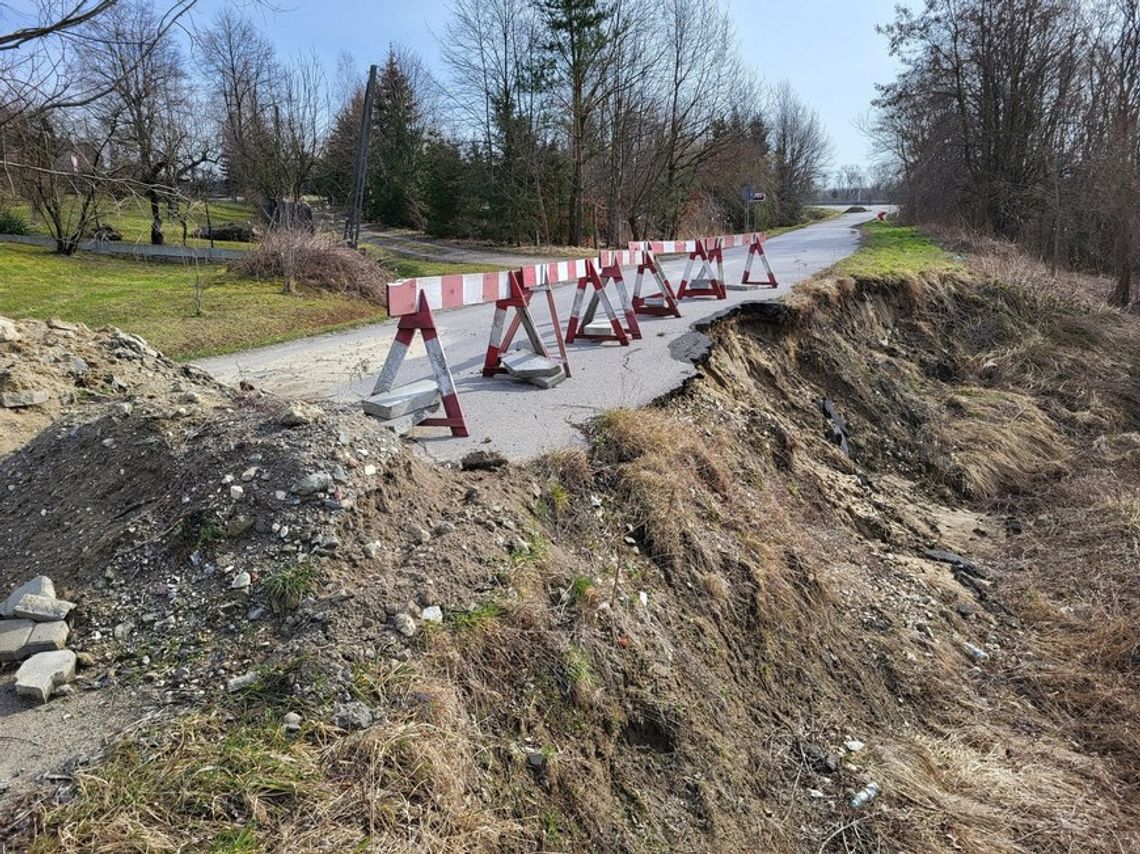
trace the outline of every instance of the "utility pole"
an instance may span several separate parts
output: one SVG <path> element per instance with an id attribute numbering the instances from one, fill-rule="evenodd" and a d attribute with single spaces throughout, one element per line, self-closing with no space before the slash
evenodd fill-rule
<path id="1" fill-rule="evenodd" d="M 362 210 L 366 181 L 366 170 L 374 95 L 378 70 L 376 65 L 371 65 L 364 100 L 362 119 L 353 173 L 349 202 L 343 238 L 352 249 L 358 248 Z"/>

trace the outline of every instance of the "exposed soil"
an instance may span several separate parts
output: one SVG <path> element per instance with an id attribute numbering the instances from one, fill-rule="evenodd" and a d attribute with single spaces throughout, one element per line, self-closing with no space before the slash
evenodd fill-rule
<path id="1" fill-rule="evenodd" d="M 1140 532 L 1140 333 L 1134 320 L 1064 294 L 979 278 L 893 282 L 813 281 L 780 306 L 759 306 L 718 323 L 700 376 L 658 407 L 608 415 L 596 424 L 592 453 L 564 452 L 529 466 L 474 473 L 423 464 L 356 411 L 330 409 L 299 426 L 281 425 L 281 401 L 208 387 L 187 402 L 180 371 L 150 356 L 156 391 L 124 416 L 117 400 L 68 405 L 56 423 L 0 462 L 0 588 L 45 570 L 75 602 L 75 646 L 93 655 L 78 694 L 44 707 L 64 711 L 87 697 L 130 695 L 140 711 L 162 710 L 162 722 L 139 728 L 92 766 L 10 795 L 6 837 L 43 850 L 201 849 L 225 842 L 234 850 L 957 851 L 1127 851 L 1140 847 L 1140 686 L 1137 675 Z M 823 398 L 844 421 L 850 456 L 832 443 Z M 338 474 L 325 490 L 299 496 L 294 488 L 316 471 Z M 362 702 L 372 723 L 354 732 L 341 707 Z M 281 578 L 306 578 L 294 601 L 283 600 Z M 873 782 L 882 793 L 855 809 L 849 799 Z M 304 719 L 295 735 L 281 727 L 287 711 Z M 229 679 L 251 672 L 247 687 L 227 691 Z"/>

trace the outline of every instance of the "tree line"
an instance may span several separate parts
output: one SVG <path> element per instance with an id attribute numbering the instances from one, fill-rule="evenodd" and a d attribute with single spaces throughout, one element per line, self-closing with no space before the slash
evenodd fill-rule
<path id="1" fill-rule="evenodd" d="M 434 76 L 415 54 L 393 45 L 380 60 L 367 162 L 365 219 L 447 235 L 515 242 L 623 244 L 624 240 L 799 222 L 828 161 L 830 141 L 818 117 L 786 83 L 766 89 L 748 67 L 726 10 L 700 0 L 453 0 L 442 35 L 444 67 Z M 0 35 L 0 159 L 4 163 L 5 193 L 28 200 L 68 252 L 89 229 L 107 195 L 132 194 L 146 199 L 152 219 L 151 242 L 163 243 L 172 224 L 179 224 L 186 200 L 222 191 L 256 200 L 271 221 L 307 196 L 319 195 L 340 209 L 348 202 L 367 77 L 346 56 L 331 73 L 316 56 L 282 57 L 246 15 L 229 6 L 208 22 L 192 21 L 193 0 L 78 0 L 53 17 L 49 3 L 37 24 Z M 762 205 L 741 196 L 744 187 L 766 195 Z"/>
<path id="2" fill-rule="evenodd" d="M 1110 301 L 1124 307 L 1134 298 L 1133 279 L 1140 264 L 1140 0 L 927 0 L 919 11 L 899 10 L 894 22 L 882 29 L 904 69 L 892 83 L 882 86 L 870 132 L 899 166 L 906 214 L 914 220 L 961 224 L 1016 241 L 1056 264 L 1113 274 L 1116 283 Z"/>

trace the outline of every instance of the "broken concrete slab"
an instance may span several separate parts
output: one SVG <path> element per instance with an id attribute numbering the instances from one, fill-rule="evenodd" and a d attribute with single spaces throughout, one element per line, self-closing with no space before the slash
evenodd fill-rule
<path id="1" fill-rule="evenodd" d="M 546 357 L 524 350 L 509 353 L 501 357 L 500 361 L 509 374 L 518 378 L 529 379 L 535 377 L 552 377 L 562 373 L 563 369 L 561 364 Z"/>
<path id="2" fill-rule="evenodd" d="M 527 379 L 528 382 L 542 389 L 550 389 L 564 381 L 567 377 L 564 371 L 560 370 L 556 375 L 547 377 L 532 377 Z"/>
<path id="3" fill-rule="evenodd" d="M 63 621 L 34 623 L 29 637 L 22 653 L 21 657 L 33 655 L 42 652 L 61 650 L 66 647 L 70 629 L 67 623 Z"/>
<path id="4" fill-rule="evenodd" d="M 52 598 L 56 598 L 56 591 L 50 578 L 41 574 L 13 590 L 0 606 L 0 617 L 11 618 L 15 616 L 15 606 L 24 595 L 31 594 Z"/>
<path id="5" fill-rule="evenodd" d="M 420 410 L 394 419 L 382 420 L 382 426 L 386 427 L 393 431 L 397 435 L 403 435 L 407 433 L 414 427 L 428 418 L 430 414 L 439 408 L 439 403 L 429 409 Z"/>
<path id="6" fill-rule="evenodd" d="M 69 649 L 39 653 L 26 660 L 16 673 L 16 693 L 20 696 L 26 696 L 41 702 L 46 702 L 60 685 L 74 681 L 77 661 L 77 655 Z"/>
<path id="7" fill-rule="evenodd" d="M 409 414 L 417 410 L 421 410 L 438 405 L 440 398 L 439 385 L 433 380 L 421 380 L 380 394 L 374 395 L 365 400 L 363 405 L 365 413 L 384 420 L 392 420 Z"/>
<path id="8" fill-rule="evenodd" d="M 15 617 L 30 619 L 38 622 L 50 622 L 64 620 L 76 604 L 65 600 L 33 594 L 25 594 L 17 603 L 15 609 Z"/>
<path id="9" fill-rule="evenodd" d="M 50 399 L 50 393 L 40 390 L 31 390 L 29 391 L 22 391 L 4 392 L 0 397 L 0 406 L 10 409 L 26 408 L 42 405 Z"/>
<path id="10" fill-rule="evenodd" d="M 615 334 L 612 324 L 607 320 L 605 321 L 599 321 L 590 323 L 584 326 L 582 330 L 582 335 L 589 335 L 593 336 L 597 335 L 606 336 L 610 336 Z"/>
<path id="11" fill-rule="evenodd" d="M 24 653 L 28 640 L 35 625 L 31 620 L 21 619 L 11 619 L 7 620 L 0 620 L 0 661 L 14 661 L 24 657 Z"/>

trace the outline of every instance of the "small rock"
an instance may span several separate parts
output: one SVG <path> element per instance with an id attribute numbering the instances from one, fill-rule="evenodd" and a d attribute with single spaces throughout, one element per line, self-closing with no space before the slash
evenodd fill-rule
<path id="1" fill-rule="evenodd" d="M 850 739 L 845 742 L 844 746 L 849 753 L 856 753 L 864 749 L 865 744 L 857 739 Z"/>
<path id="2" fill-rule="evenodd" d="M 279 416 L 278 423 L 285 427 L 293 427 L 307 425 L 319 419 L 324 413 L 320 408 L 313 405 L 300 402 L 294 402 Z"/>
<path id="3" fill-rule="evenodd" d="M 430 541 L 431 535 L 426 529 L 413 523 L 408 525 L 405 529 L 405 532 L 412 543 L 416 545 L 422 545 Z"/>
<path id="4" fill-rule="evenodd" d="M 77 660 L 76 654 L 68 649 L 39 653 L 26 660 L 16 673 L 16 693 L 20 696 L 27 696 L 44 703 L 50 698 L 57 687 L 74 680 Z"/>
<path id="5" fill-rule="evenodd" d="M 380 557 L 384 553 L 383 544 L 379 541 L 373 541 L 364 545 L 364 551 L 369 558 L 374 560 Z"/>
<path id="6" fill-rule="evenodd" d="M 371 709 L 364 703 L 360 701 L 351 701 L 337 706 L 332 719 L 333 724 L 342 729 L 351 731 L 367 729 L 372 723 L 374 719 Z"/>
<path id="7" fill-rule="evenodd" d="M 60 331 L 73 332 L 78 331 L 79 325 L 75 323 L 65 321 L 57 317 L 51 317 L 47 322 L 48 327 L 53 330 Z"/>
<path id="8" fill-rule="evenodd" d="M 0 397 L 0 406 L 10 409 L 24 408 L 43 405 L 50 399 L 49 393 L 41 390 L 33 390 L 31 391 L 22 391 L 4 392 Z"/>
<path id="9" fill-rule="evenodd" d="M 88 652 L 77 652 L 77 663 L 80 668 L 89 668 L 94 666 L 96 662 L 95 656 Z"/>
<path id="10" fill-rule="evenodd" d="M 509 462 L 500 452 L 477 450 L 470 452 L 460 459 L 460 469 L 468 471 L 493 470 L 506 466 Z"/>
<path id="11" fill-rule="evenodd" d="M 332 487 L 334 482 L 331 474 L 327 472 L 321 471 L 309 474 L 303 477 L 292 485 L 292 490 L 296 495 L 306 496 L 326 491 Z"/>
<path id="12" fill-rule="evenodd" d="M 242 690 L 256 683 L 258 679 L 256 672 L 251 671 L 244 674 L 230 678 L 226 683 L 226 692 L 233 693 Z"/>
<path id="13" fill-rule="evenodd" d="M 284 728 L 286 732 L 296 732 L 300 730 L 303 718 L 295 712 L 289 712 L 284 715 L 282 720 Z"/>
<path id="14" fill-rule="evenodd" d="M 375 475 L 377 471 L 377 467 L 373 464 L 366 464 L 363 469 L 364 475 L 370 477 Z"/>
<path id="15" fill-rule="evenodd" d="M 35 625 L 31 620 L 21 619 L 10 619 L 0 621 L 0 661 L 14 661 L 24 657 L 24 651 Z"/>
<path id="16" fill-rule="evenodd" d="M 114 627 L 113 632 L 114 639 L 119 642 L 125 642 L 130 636 L 134 630 L 134 625 L 130 622 L 121 622 Z"/>
<path id="17" fill-rule="evenodd" d="M 644 607 L 648 607 L 648 595 L 646 591 L 639 591 L 638 597 L 640 604 Z"/>
<path id="18" fill-rule="evenodd" d="M 232 485 L 230 488 L 230 496 L 232 500 L 241 500 L 244 496 L 244 488 L 238 485 Z"/>
<path id="19" fill-rule="evenodd" d="M 434 535 L 439 536 L 443 536 L 452 533 L 456 530 L 455 524 L 449 521 L 442 521 L 433 528 Z"/>
<path id="20" fill-rule="evenodd" d="M 443 620 L 443 615 L 441 607 L 437 605 L 433 605 L 427 607 L 422 610 L 421 617 L 424 621 L 441 624 Z"/>
<path id="21" fill-rule="evenodd" d="M 527 762 L 532 768 L 539 769 L 543 768 L 545 766 L 547 759 L 543 752 L 536 750 L 529 750 L 527 754 Z"/>
<path id="22" fill-rule="evenodd" d="M 240 479 L 244 482 L 252 481 L 258 475 L 258 468 L 255 465 L 242 472 Z"/>
<path id="23" fill-rule="evenodd" d="M 249 572 L 245 571 L 240 571 L 233 576 L 230 587 L 235 590 L 243 590 L 249 588 L 252 580 Z"/>
<path id="24" fill-rule="evenodd" d="M 0 343 L 9 342 L 20 340 L 21 336 L 14 322 L 9 318 L 0 316 Z"/>
<path id="25" fill-rule="evenodd" d="M 416 631 L 416 625 L 414 619 L 406 613 L 398 613 L 392 618 L 394 626 L 398 632 L 406 637 L 412 637 Z"/>

